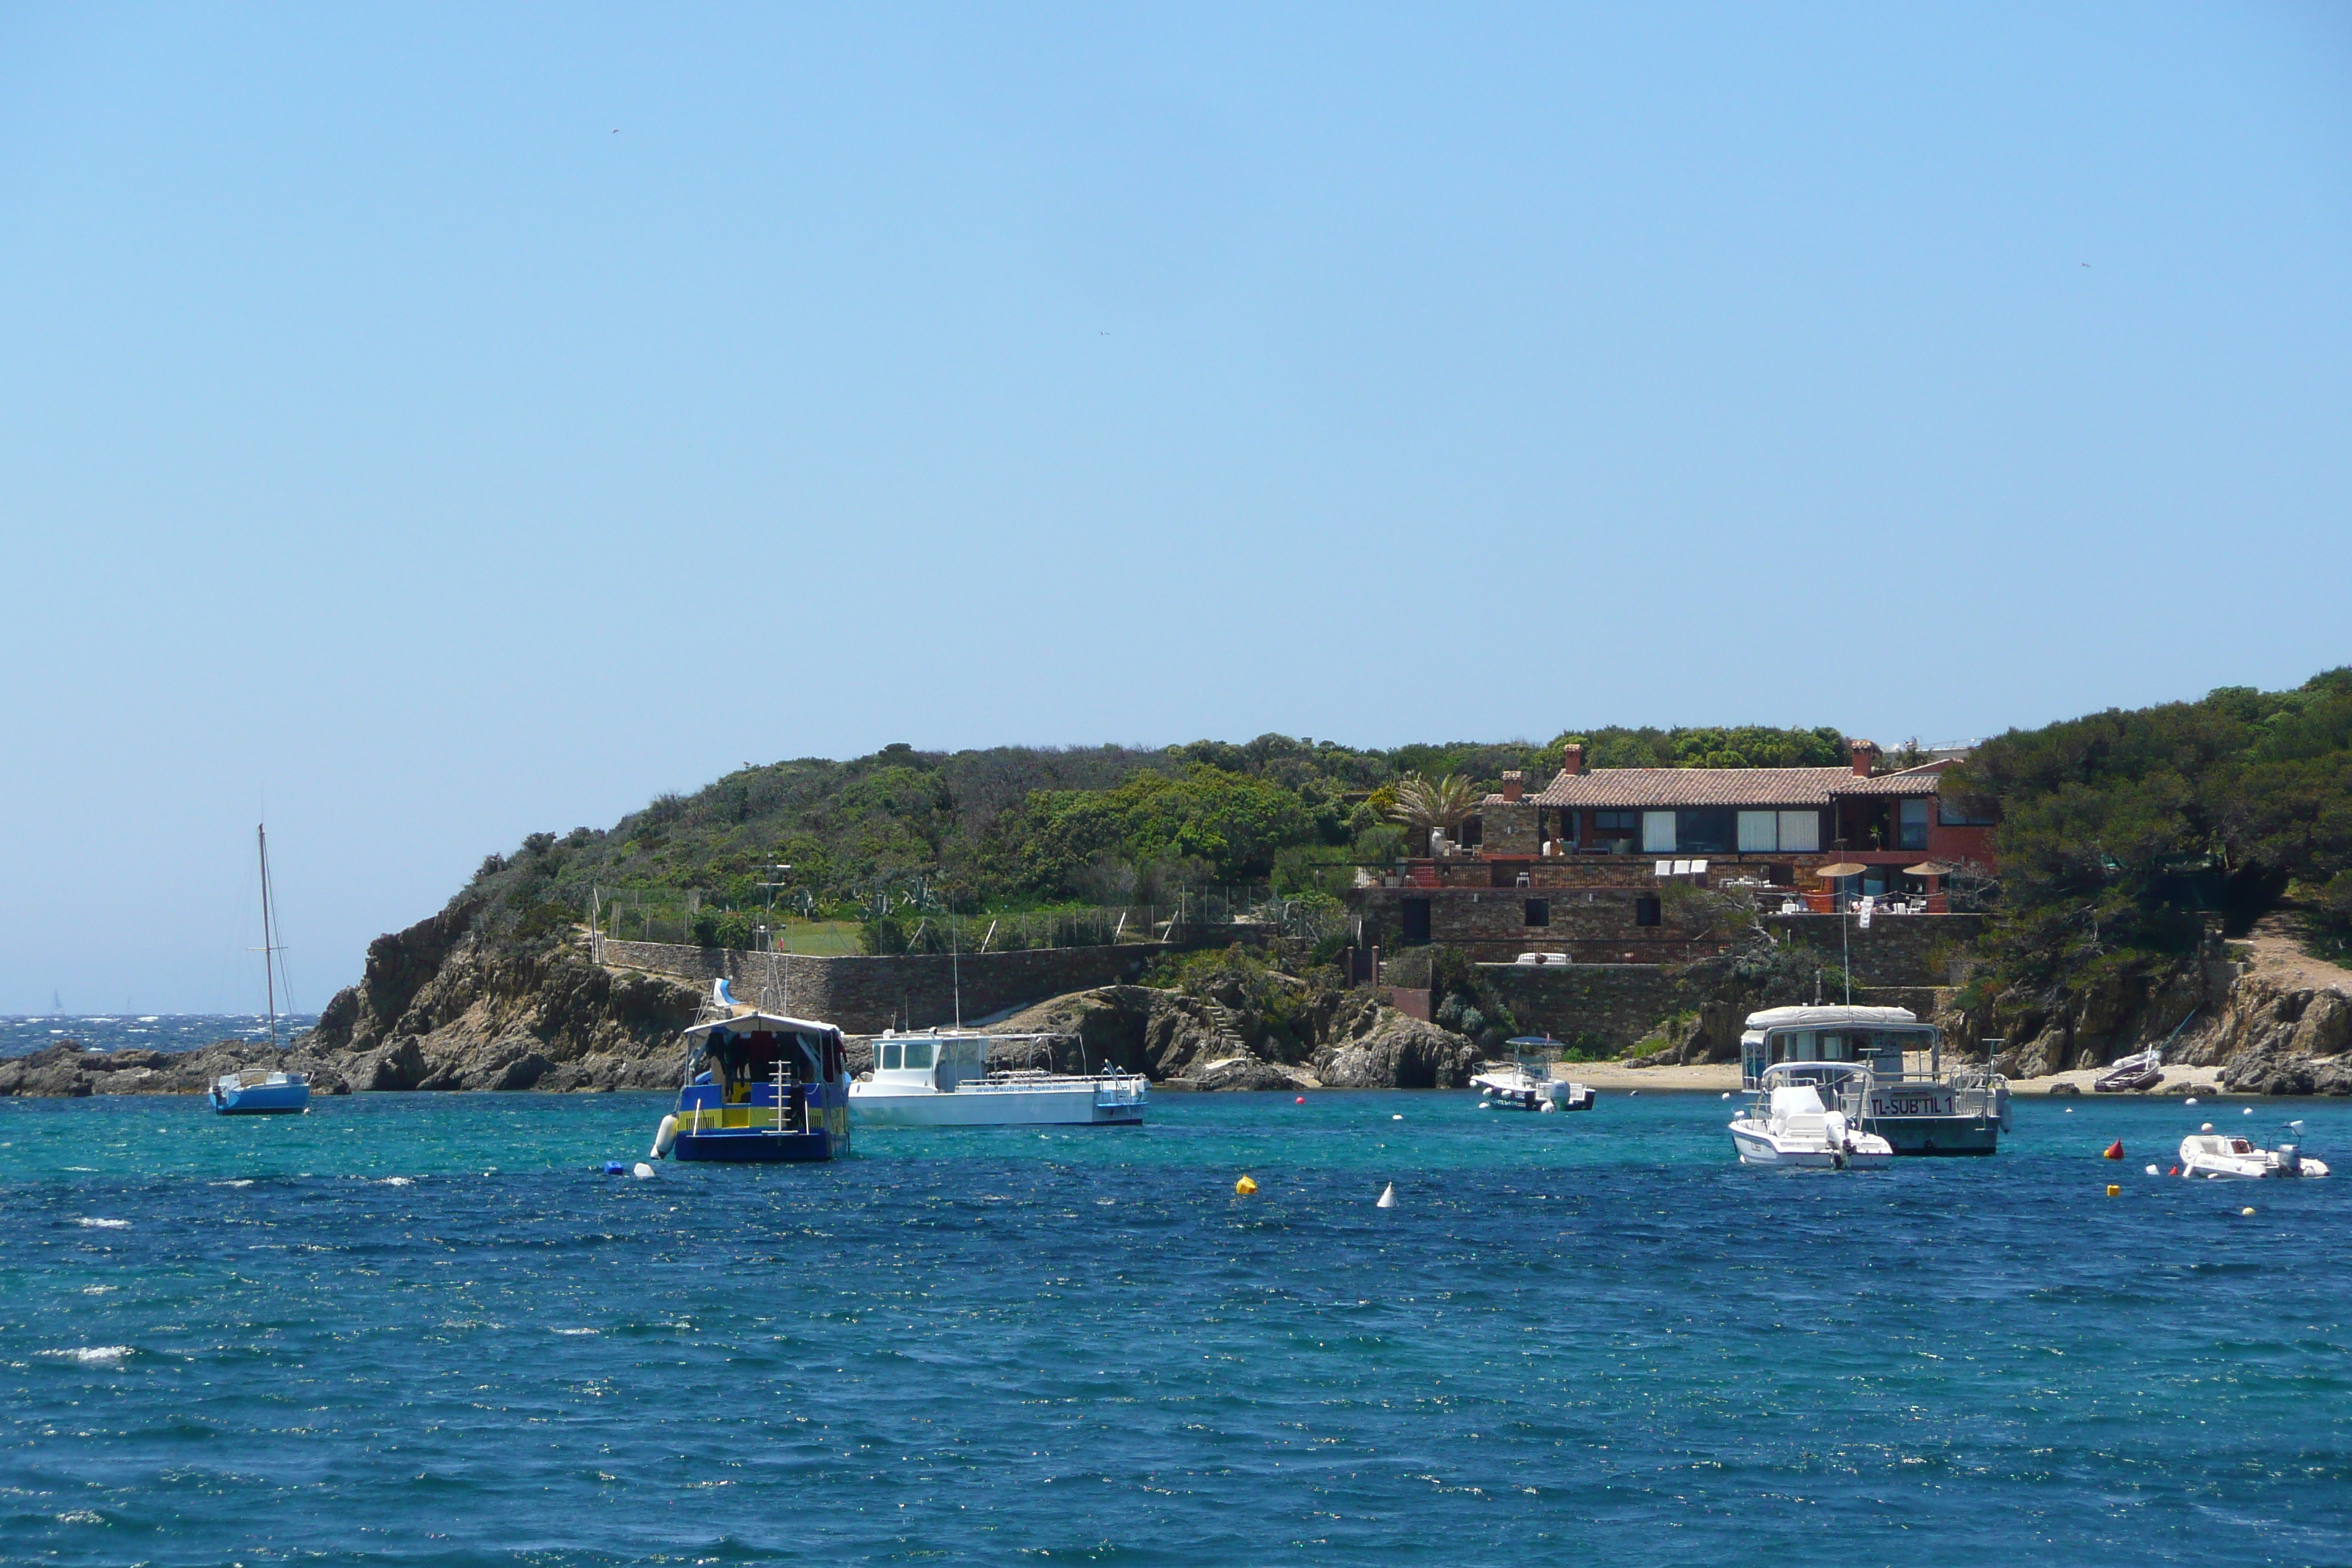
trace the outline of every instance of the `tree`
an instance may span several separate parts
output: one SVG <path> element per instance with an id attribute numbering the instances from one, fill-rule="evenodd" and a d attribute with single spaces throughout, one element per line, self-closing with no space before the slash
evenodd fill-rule
<path id="1" fill-rule="evenodd" d="M 1392 820 L 1404 823 L 1416 830 L 1415 850 L 1423 847 L 1431 830 L 1441 830 L 1450 838 L 1476 806 L 1471 784 L 1458 774 L 1448 773 L 1433 782 L 1416 773 L 1399 781 L 1394 787 L 1394 803 L 1388 811 Z"/>

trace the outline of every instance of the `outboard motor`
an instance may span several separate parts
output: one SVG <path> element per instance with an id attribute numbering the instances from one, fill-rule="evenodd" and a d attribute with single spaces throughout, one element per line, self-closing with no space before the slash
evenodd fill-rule
<path id="1" fill-rule="evenodd" d="M 2299 1145 L 2294 1143 L 2281 1143 L 2273 1152 L 2280 1173 L 2288 1175 L 2301 1175 L 2301 1160 Z"/>

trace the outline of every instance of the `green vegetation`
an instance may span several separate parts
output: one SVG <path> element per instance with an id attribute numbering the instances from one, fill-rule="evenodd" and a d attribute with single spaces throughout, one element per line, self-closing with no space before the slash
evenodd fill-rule
<path id="1" fill-rule="evenodd" d="M 1991 968 L 1978 991 L 2013 1016 L 2057 1006 L 2095 986 L 2140 984 L 2199 949 L 2209 916 L 2237 934 L 2263 914 L 2291 902 L 2302 910 L 2323 945 L 2341 950 L 2352 933 L 2352 668 L 2326 672 L 2287 692 L 2224 688 L 2198 701 L 2096 714 L 1989 741 L 1953 776 L 1948 790 L 1997 815 L 2001 881 L 1987 944 Z"/>
<path id="2" fill-rule="evenodd" d="M 488 931 L 517 940 L 551 942 L 588 910 L 592 888 L 602 889 L 608 933 L 742 946 L 789 919 L 856 932 L 869 952 L 943 945 L 950 912 L 959 940 L 976 940 L 992 916 L 1010 922 L 998 943 L 1044 942 L 1062 921 L 1074 940 L 1108 940 L 1101 907 L 1158 905 L 1237 886 L 1264 886 L 1306 913 L 1311 938 L 1360 864 L 1387 864 L 1404 852 L 1408 830 L 1388 818 L 1404 780 L 1459 775 L 1472 798 L 1496 789 L 1506 769 L 1549 781 L 1566 741 L 1581 740 L 1593 766 L 1840 762 L 1837 730 L 1602 728 L 1532 743 L 1445 742 L 1372 751 L 1270 734 L 1243 744 L 1203 741 L 1160 750 L 1003 748 L 940 754 L 898 744 L 853 762 L 803 759 L 740 769 L 689 796 L 663 795 L 611 828 L 531 835 L 513 855 L 488 858 L 465 896 L 482 901 Z"/>

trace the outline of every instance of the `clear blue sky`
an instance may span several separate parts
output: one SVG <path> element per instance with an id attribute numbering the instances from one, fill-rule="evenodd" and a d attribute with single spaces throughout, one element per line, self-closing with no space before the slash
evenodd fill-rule
<path id="1" fill-rule="evenodd" d="M 1304 734 L 1358 742 L 1548 735 L 1590 722 L 1784 721 L 1940 742 L 2231 684 L 2285 685 L 2352 658 L 2352 11 L 2324 5 L 1290 9 L 12 5 L 0 12 L 0 1012 L 257 1005 L 250 830 L 267 795 L 299 1001 L 356 978 L 367 939 L 435 910 L 488 850 L 619 814 L 745 762 L 874 749 Z"/>

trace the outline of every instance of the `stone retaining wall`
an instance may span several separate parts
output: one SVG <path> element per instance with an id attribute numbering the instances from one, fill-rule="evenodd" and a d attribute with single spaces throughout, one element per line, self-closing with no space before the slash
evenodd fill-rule
<path id="1" fill-rule="evenodd" d="M 774 953 L 608 940 L 603 944 L 606 965 L 666 974 L 706 986 L 723 974 L 739 1002 L 757 1003 L 772 974 L 780 1005 L 796 1016 L 824 1020 L 852 1033 L 872 1033 L 889 1027 L 921 1028 L 955 1022 L 959 977 L 961 1017 L 969 1022 L 1074 991 L 1134 981 L 1159 955 L 1172 950 L 1165 943 L 1143 943 L 950 955 L 824 956 Z"/>
<path id="2" fill-rule="evenodd" d="M 1511 1010 L 1522 1032 L 1550 1035 L 1571 1045 L 1622 1053 L 1646 1037 L 1656 1023 L 1675 1010 L 1675 984 L 1661 965 L 1640 964 L 1511 965 L 1480 964 L 1479 973 Z"/>
<path id="3" fill-rule="evenodd" d="M 1986 919 L 1977 914 L 1916 915 L 1878 914 L 1865 931 L 1851 917 L 1822 913 L 1762 916 L 1765 928 L 1782 940 L 1802 941 L 1833 955 L 1840 951 L 1842 940 L 1850 943 L 1850 964 L 1857 983 L 1878 986 L 1943 986 L 1951 983 L 1951 965 L 1967 956 Z"/>

